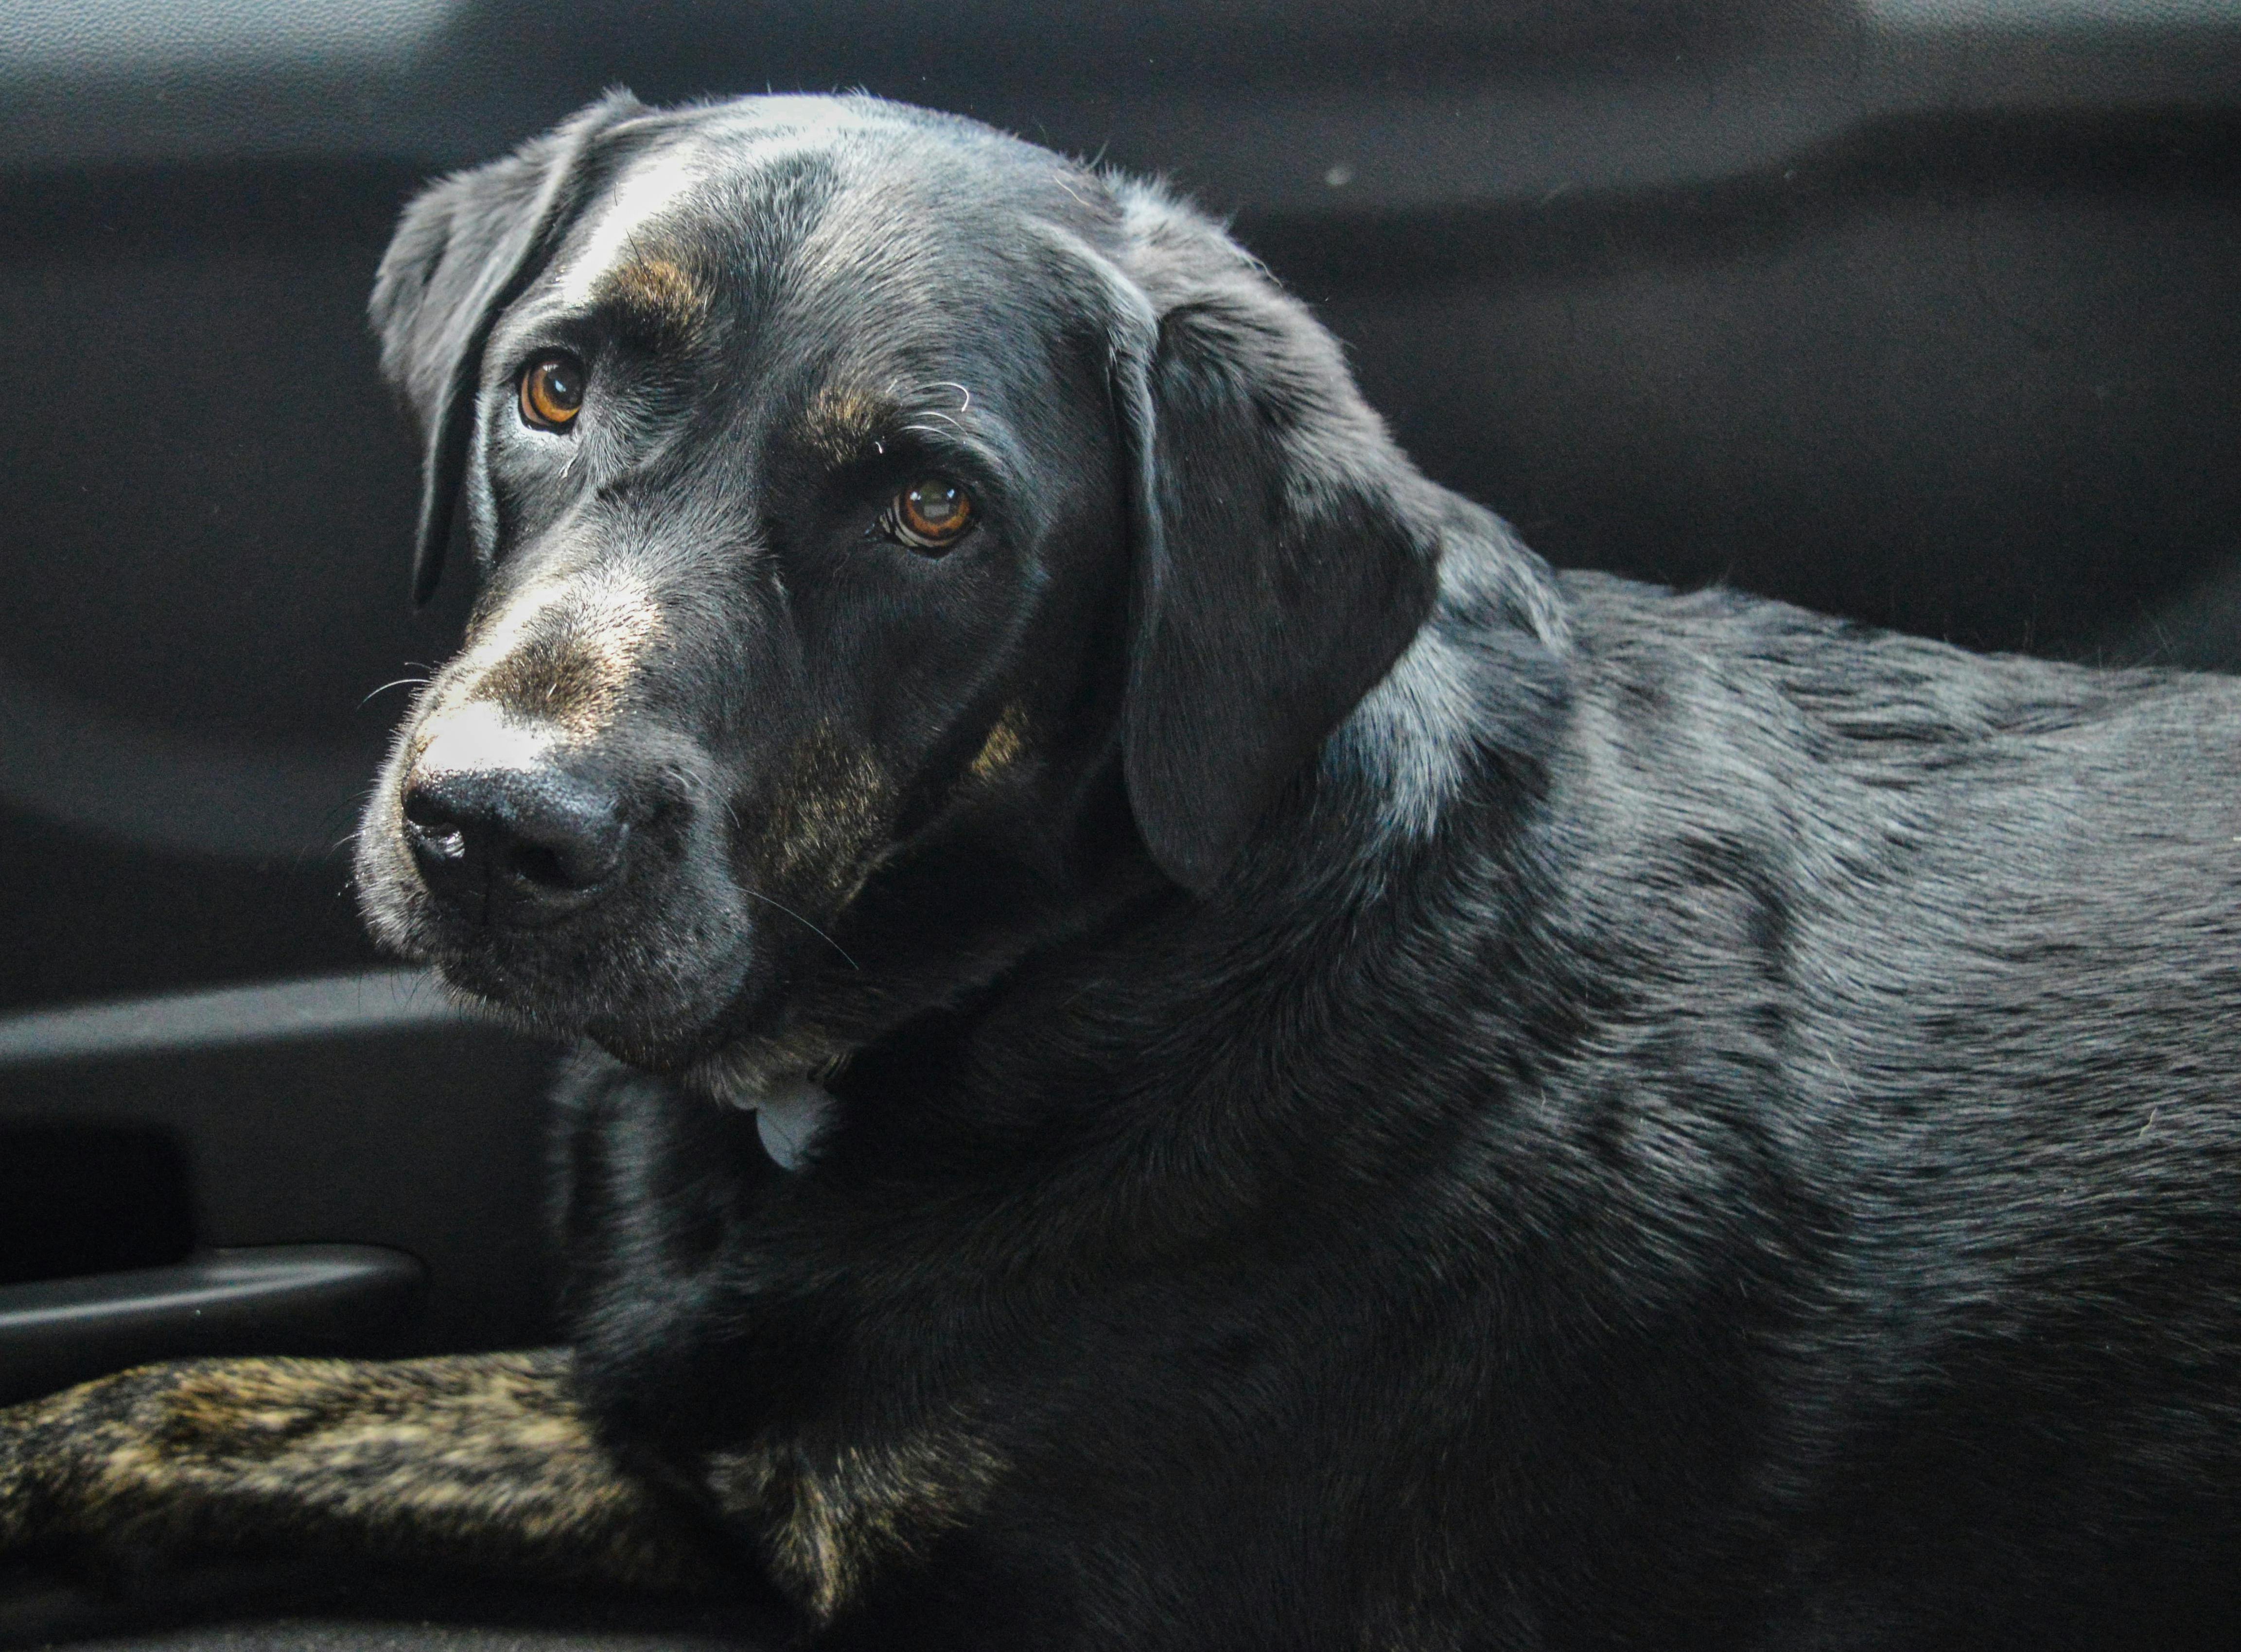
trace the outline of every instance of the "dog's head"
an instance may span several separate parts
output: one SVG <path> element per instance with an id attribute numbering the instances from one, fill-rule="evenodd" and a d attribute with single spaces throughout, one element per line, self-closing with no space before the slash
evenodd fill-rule
<path id="1" fill-rule="evenodd" d="M 433 588 L 458 511 L 485 583 L 465 645 L 412 707 L 364 818 L 357 866 L 364 906 L 380 937 L 475 993 L 644 1064 L 736 1083 L 821 1060 L 995 966 L 1119 866 L 1214 888 L 1274 798 L 1409 642 L 1432 599 L 1439 507 L 1355 392 L 1332 340 L 1212 224 L 1155 190 L 1113 179 L 971 124 L 864 99 L 765 98 L 665 113 L 614 96 L 509 157 L 437 184 L 411 206 L 382 266 L 371 308 L 385 365 L 426 441 L 418 592 Z"/>

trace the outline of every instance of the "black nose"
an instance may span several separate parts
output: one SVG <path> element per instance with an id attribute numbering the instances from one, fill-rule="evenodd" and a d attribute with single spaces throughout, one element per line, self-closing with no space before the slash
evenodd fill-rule
<path id="1" fill-rule="evenodd" d="M 626 858 L 630 828 L 615 791 L 598 781 L 559 772 L 502 769 L 415 774 L 404 797 L 405 834 L 425 882 L 434 894 L 470 920 L 500 926 L 531 926 L 562 917 L 594 903 L 619 882 Z"/>

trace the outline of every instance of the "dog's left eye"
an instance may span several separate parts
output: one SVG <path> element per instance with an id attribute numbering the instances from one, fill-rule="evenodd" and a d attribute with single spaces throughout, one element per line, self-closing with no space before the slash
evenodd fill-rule
<path id="1" fill-rule="evenodd" d="M 882 525 L 892 538 L 912 548 L 935 554 L 946 552 L 961 539 L 974 524 L 974 506 L 970 494 L 952 478 L 933 476 L 921 478 L 895 496 L 885 514 Z"/>
<path id="2" fill-rule="evenodd" d="M 519 384 L 519 400 L 523 419 L 533 427 L 555 431 L 565 429 L 576 418 L 581 408 L 585 378 L 584 365 L 577 357 L 564 351 L 552 351 L 536 358 L 524 371 Z"/>

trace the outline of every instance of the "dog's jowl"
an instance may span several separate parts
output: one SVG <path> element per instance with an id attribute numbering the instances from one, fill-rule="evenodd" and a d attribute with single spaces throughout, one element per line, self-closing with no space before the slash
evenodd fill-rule
<path id="1" fill-rule="evenodd" d="M 2237 1644 L 2241 1621 L 2241 688 L 2220 679 L 1977 658 L 1717 590 L 1688 596 L 1546 568 L 1489 514 L 1422 478 L 1357 394 L 1331 338 L 1214 224 L 1167 194 L 958 121 L 863 99 L 769 98 L 659 112 L 618 95 L 411 205 L 373 295 L 385 362 L 426 444 L 418 580 L 480 579 L 471 632 L 408 715 L 362 824 L 358 886 L 380 939 L 515 1019 L 585 1041 L 562 1092 L 570 1353 L 478 1365 L 157 1367 L 0 1418 L 0 1537 L 189 1563 L 211 1552 L 293 1548 L 664 1587 L 774 1586 L 824 1644 L 1014 1648 L 1881 1648 Z"/>

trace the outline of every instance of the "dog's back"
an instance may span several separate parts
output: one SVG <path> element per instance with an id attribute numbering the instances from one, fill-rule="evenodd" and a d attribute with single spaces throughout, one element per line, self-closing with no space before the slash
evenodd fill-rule
<path id="1" fill-rule="evenodd" d="M 1537 863 L 1552 865 L 1531 963 L 1492 982 L 1496 996 L 1570 973 L 1536 1047 L 1532 1088 L 1495 1115 L 1482 1174 L 1514 1197 L 1523 1146 L 1558 1197 L 1541 1217 L 1643 1294 L 1607 1307 L 1706 1353 L 1732 1336 L 1728 1368 L 1649 1338 L 1639 1374 L 1679 1434 L 1720 1413 L 1752 1418 L 1699 1457 L 1736 1495 L 1729 1542 L 1780 1558 L 1765 1575 L 1830 1642 L 1973 1622 L 1981 1635 L 2143 1644 L 2237 1609 L 2241 1468 L 2241 686 L 2224 679 L 2077 669 L 1873 632 L 1723 591 L 1679 598 L 1595 575 L 1562 579 L 1570 623 L 1572 716 L 1549 766 Z M 1580 1282 L 1566 1267 L 1547 1275 L 1560 1297 Z M 1622 1391 L 1626 1358 L 1602 1361 Z"/>

